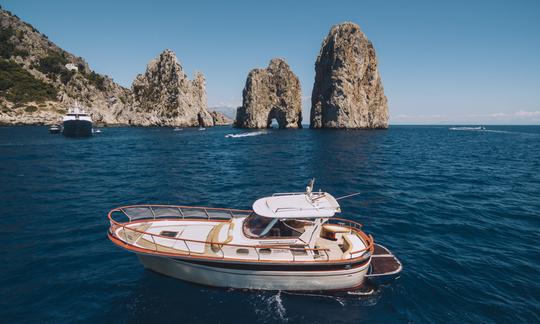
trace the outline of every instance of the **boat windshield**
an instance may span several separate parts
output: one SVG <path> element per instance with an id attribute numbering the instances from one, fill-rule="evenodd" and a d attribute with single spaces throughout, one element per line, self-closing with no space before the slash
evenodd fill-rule
<path id="1" fill-rule="evenodd" d="M 253 213 L 243 221 L 244 232 L 248 237 L 263 238 L 296 238 L 302 235 L 305 231 L 305 227 L 313 224 L 313 222 L 309 220 L 281 219 L 264 217 Z"/>

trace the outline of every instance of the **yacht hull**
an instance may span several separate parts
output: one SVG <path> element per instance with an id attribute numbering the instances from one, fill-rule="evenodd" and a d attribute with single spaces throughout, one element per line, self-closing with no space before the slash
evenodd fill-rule
<path id="1" fill-rule="evenodd" d="M 92 122 L 87 120 L 67 120 L 63 122 L 62 135 L 69 137 L 88 137 L 92 136 Z"/>
<path id="2" fill-rule="evenodd" d="M 214 262 L 198 263 L 187 260 L 144 254 L 138 254 L 139 259 L 146 269 L 175 278 L 208 286 L 223 287 L 242 289 L 273 290 L 306 291 L 352 290 L 362 285 L 369 267 L 369 260 L 363 263 L 350 268 L 346 266 L 342 269 L 328 270 L 309 270 L 305 271 L 306 267 L 301 270 L 285 270 L 273 271 L 271 263 L 258 270 L 248 268 L 242 269 L 242 263 Z M 283 267 L 279 265 L 275 268 Z"/>

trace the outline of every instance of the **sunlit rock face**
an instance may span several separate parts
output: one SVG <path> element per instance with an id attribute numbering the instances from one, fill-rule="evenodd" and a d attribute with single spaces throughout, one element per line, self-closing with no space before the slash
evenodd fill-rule
<path id="1" fill-rule="evenodd" d="M 243 105 L 237 109 L 235 126 L 239 128 L 267 128 L 271 127 L 272 119 L 276 120 L 280 128 L 301 128 L 302 115 L 301 104 L 301 91 L 299 79 L 291 70 L 288 64 L 282 59 L 275 58 L 270 61 L 269 66 L 265 69 L 254 69 L 249 73 L 243 93 Z"/>
<path id="2" fill-rule="evenodd" d="M 150 125 L 169 126 L 214 126 L 214 120 L 207 108 L 207 102 L 204 77 L 201 73 L 197 73 L 193 80 L 189 80 L 178 61 L 174 52 L 170 50 L 166 50 L 149 63 L 145 73 L 137 76 L 132 85 L 135 112 L 128 124 L 146 126 Z"/>
<path id="3" fill-rule="evenodd" d="M 312 102 L 310 118 L 310 128 L 387 128 L 389 116 L 387 102 L 378 68 L 377 58 L 372 44 L 356 24 L 349 22 L 333 26 L 324 41 L 315 64 L 316 76 L 311 98 Z"/>
<path id="4" fill-rule="evenodd" d="M 233 124 L 233 120 L 232 120 L 228 117 L 222 113 L 217 111 L 210 111 L 210 113 L 213 119 L 214 125 L 215 126 L 220 126 L 229 125 Z"/>
<path id="5" fill-rule="evenodd" d="M 122 114 L 129 109 L 132 103 L 131 91 L 115 83 L 111 78 L 97 73 L 91 69 L 85 60 L 64 50 L 55 44 L 33 26 L 23 21 L 15 15 L 8 11 L 0 8 L 0 65 L 2 83 L 0 91 L 0 124 L 52 124 L 61 122 L 64 114 L 77 102 L 90 114 L 95 123 L 116 124 L 123 122 Z"/>

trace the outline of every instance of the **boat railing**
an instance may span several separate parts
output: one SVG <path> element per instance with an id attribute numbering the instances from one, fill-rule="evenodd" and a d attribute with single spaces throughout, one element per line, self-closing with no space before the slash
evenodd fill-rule
<path id="1" fill-rule="evenodd" d="M 253 212 L 250 210 L 228 209 L 222 208 L 202 207 L 163 205 L 135 205 L 133 206 L 126 206 L 113 209 L 108 215 L 112 215 L 119 212 L 129 219 L 130 222 L 137 220 L 153 218 L 153 219 L 164 218 L 179 218 L 184 219 L 188 218 L 214 220 L 227 220 L 237 216 L 247 216 Z"/>
<path id="2" fill-rule="evenodd" d="M 362 253 L 368 252 L 372 254 L 374 250 L 374 240 L 371 234 L 367 235 L 362 229 L 363 225 L 360 223 L 347 219 L 339 218 L 335 217 L 333 218 L 329 218 L 327 222 L 329 224 L 335 224 L 340 226 L 347 227 L 352 231 L 354 231 L 359 236 L 363 243 L 365 247 L 362 249 L 356 250 L 349 252 L 350 258 L 357 254 Z"/>
<path id="3" fill-rule="evenodd" d="M 271 195 L 274 196 L 282 196 L 299 195 L 304 195 L 307 193 L 303 192 L 284 192 L 282 193 L 275 193 Z"/>
<path id="4" fill-rule="evenodd" d="M 358 233 L 366 245 L 366 249 L 351 252 L 349 258 L 335 259 L 330 259 L 327 248 L 310 248 L 308 244 L 302 245 L 281 244 L 251 245 L 225 243 L 173 237 L 148 232 L 144 230 L 128 226 L 136 224 L 144 220 L 152 219 L 156 220 L 179 219 L 198 219 L 214 221 L 226 221 L 234 217 L 248 216 L 254 211 L 248 210 L 203 207 L 160 205 L 134 205 L 115 208 L 109 212 L 108 216 L 110 224 L 110 234 L 121 241 L 127 246 L 137 247 L 136 243 L 141 237 L 150 238 L 152 242 L 149 246 L 140 249 L 152 250 L 157 253 L 168 255 L 196 255 L 201 253 L 193 251 L 190 245 L 199 244 L 209 245 L 219 258 L 225 258 L 226 252 L 232 252 L 236 255 L 240 255 L 240 259 L 249 260 L 253 258 L 247 258 L 251 250 L 258 260 L 273 261 L 265 255 L 271 251 L 288 250 L 292 256 L 293 262 L 297 261 L 297 256 L 311 254 L 316 255 L 327 261 L 336 261 L 353 259 L 353 255 L 373 249 L 373 239 L 361 231 L 361 224 L 345 219 L 332 219 Z M 173 243 L 172 247 L 178 245 L 186 250 L 177 250 L 173 252 L 163 247 L 166 242 Z M 122 228 L 123 237 L 118 237 L 118 228 Z M 120 221 L 118 215 L 127 218 L 127 222 Z"/>

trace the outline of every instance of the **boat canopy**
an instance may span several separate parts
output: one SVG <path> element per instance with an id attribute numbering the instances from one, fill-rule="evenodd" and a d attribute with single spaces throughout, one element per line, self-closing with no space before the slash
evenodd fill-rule
<path id="1" fill-rule="evenodd" d="M 259 215 L 264 217 L 285 219 L 300 218 L 326 218 L 331 217 L 340 212 L 340 207 L 337 201 L 331 194 L 324 192 L 310 192 L 308 193 L 291 193 L 275 194 L 272 196 L 259 199 L 254 202 L 253 207 L 254 212 Z"/>

